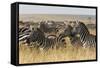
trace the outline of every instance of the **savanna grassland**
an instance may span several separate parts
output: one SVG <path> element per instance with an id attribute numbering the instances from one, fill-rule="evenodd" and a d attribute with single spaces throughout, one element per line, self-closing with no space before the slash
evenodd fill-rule
<path id="1" fill-rule="evenodd" d="M 53 49 L 49 49 L 48 51 L 44 52 L 38 51 L 34 48 L 30 49 L 28 46 L 22 45 L 19 46 L 19 62 L 20 64 L 27 63 L 37 63 L 46 62 L 50 62 L 65 61 L 69 61 L 84 60 L 91 60 L 96 59 L 96 53 L 95 48 L 90 48 L 92 49 L 88 48 L 76 47 L 74 47 L 69 44 L 68 45 L 66 48 L 62 49 L 57 49 L 59 50 Z"/>
<path id="2" fill-rule="evenodd" d="M 51 62 L 65 61 L 69 61 L 84 60 L 92 60 L 96 59 L 96 48 L 84 48 L 80 46 L 77 44 L 77 46 L 73 46 L 70 42 L 69 38 L 68 37 L 64 38 L 66 39 L 66 48 L 54 49 L 50 49 L 47 51 L 42 51 L 38 50 L 35 48 L 31 48 L 26 45 L 28 44 L 21 44 L 21 42 L 19 42 L 19 62 L 20 64 L 29 63 L 36 63 Z M 52 17 L 53 16 L 46 15 L 46 18 L 44 15 L 43 18 L 40 14 L 40 18 L 38 15 L 36 19 L 36 15 L 32 15 L 34 16 L 31 16 L 27 18 L 27 17 L 26 15 L 25 19 L 24 19 L 23 15 L 21 18 L 20 16 L 20 20 L 27 20 L 26 19 L 26 17 L 28 21 L 28 18 L 33 19 L 30 21 L 35 20 L 37 21 L 38 20 L 42 21 L 39 19 L 44 19 L 44 21 L 47 17 L 48 21 L 50 16 L 50 20 L 55 19 L 55 20 L 59 20 L 60 17 L 56 15 Z M 89 29 L 90 33 L 96 35 L 96 30 L 94 29 Z M 66 18 L 66 16 L 64 17 L 65 16 L 61 16 L 61 20 L 65 20 Z M 83 19 L 83 22 L 88 23 L 88 19 Z M 95 23 L 95 19 L 91 20 L 94 22 L 92 23 Z M 69 18 L 70 21 L 72 18 Z M 81 19 L 82 21 L 82 18 Z"/>

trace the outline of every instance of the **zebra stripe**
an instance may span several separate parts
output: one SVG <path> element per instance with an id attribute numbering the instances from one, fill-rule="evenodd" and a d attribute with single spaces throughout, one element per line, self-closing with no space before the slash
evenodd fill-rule
<path id="1" fill-rule="evenodd" d="M 80 22 L 79 22 L 77 23 L 76 24 L 74 28 L 73 26 L 73 32 L 76 33 L 80 35 L 80 39 L 83 45 L 83 47 L 90 46 L 95 46 L 96 44 L 95 36 L 91 34 L 90 33 L 88 29 L 84 23 Z"/>
<path id="2" fill-rule="evenodd" d="M 19 40 L 20 41 L 22 41 L 28 38 L 30 35 L 24 35 L 20 37 Z"/>
<path id="3" fill-rule="evenodd" d="M 26 25 L 28 26 L 25 26 L 21 28 L 19 28 L 19 41 L 23 41 L 27 39 L 29 37 L 32 30 L 30 29 L 30 25 Z"/>
<path id="4" fill-rule="evenodd" d="M 40 31 L 42 30 L 38 29 L 34 31 L 33 31 L 29 38 L 29 42 L 31 43 L 32 42 L 36 42 L 38 47 L 39 48 L 43 48 L 45 50 L 49 50 L 47 49 L 56 47 L 56 44 L 60 43 L 60 41 L 61 43 L 63 39 L 62 35 L 57 36 L 59 37 L 52 36 L 55 38 L 50 38 L 50 36 L 48 37 L 46 37 L 44 33 Z"/>

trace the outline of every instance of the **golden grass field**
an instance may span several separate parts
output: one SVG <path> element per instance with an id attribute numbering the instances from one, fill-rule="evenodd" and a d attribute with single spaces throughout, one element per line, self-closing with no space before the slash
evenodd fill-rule
<path id="1" fill-rule="evenodd" d="M 66 38 L 66 44 L 67 42 L 66 47 L 67 48 L 55 49 L 49 49 L 49 50 L 45 52 L 43 51 L 39 51 L 34 48 L 32 48 L 30 49 L 27 45 L 23 44 L 22 43 L 21 45 L 19 41 L 19 61 L 20 64 L 35 63 L 51 62 L 66 61 L 70 61 L 85 60 L 92 60 L 96 59 L 96 48 L 85 48 L 78 46 L 80 47 L 76 46 L 76 47 L 71 45 L 69 38 Z M 96 35 L 96 30 L 95 29 L 93 30 L 89 29 L 90 33 Z M 58 21 L 59 19 L 61 17 L 58 17 Z M 31 16 L 30 20 L 32 18 Z M 66 19 L 65 16 L 64 19 Z M 20 19 L 23 20 L 23 18 Z M 38 20 L 38 18 L 35 19 Z M 34 18 L 36 15 L 33 17 Z M 53 19 L 52 16 L 51 18 Z M 85 21 L 88 19 L 84 20 Z M 26 17 L 25 18 L 26 20 Z M 94 24 L 94 21 L 93 22 Z"/>
<path id="2" fill-rule="evenodd" d="M 96 49 L 94 48 L 87 48 L 79 47 L 75 46 L 77 47 L 71 45 L 69 40 L 67 38 L 66 43 L 67 41 L 66 48 L 60 49 L 55 50 L 57 49 L 49 49 L 49 50 L 45 52 L 43 51 L 39 51 L 34 48 L 30 49 L 27 45 L 20 44 L 19 47 L 19 63 L 22 64 L 27 63 L 25 64 L 30 63 L 39 63 L 43 62 L 41 63 L 46 62 L 50 62 L 65 61 L 69 61 L 84 60 L 92 60 L 96 59 Z"/>

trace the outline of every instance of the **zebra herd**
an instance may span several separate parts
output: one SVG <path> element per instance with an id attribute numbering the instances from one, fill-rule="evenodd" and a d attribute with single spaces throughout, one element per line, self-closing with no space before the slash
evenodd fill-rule
<path id="1" fill-rule="evenodd" d="M 65 39 L 67 37 L 69 38 L 72 45 L 73 45 L 78 42 L 79 42 L 78 44 L 83 47 L 85 48 L 88 47 L 95 47 L 96 45 L 96 36 L 91 34 L 90 33 L 88 29 L 84 23 L 79 21 L 71 21 L 66 25 L 61 26 L 64 27 L 61 32 L 61 30 L 59 29 L 62 29 L 58 27 L 61 27 L 53 22 L 53 24 L 51 21 L 51 24 L 48 24 L 48 22 L 44 23 L 46 22 L 40 22 L 40 25 L 36 28 L 32 27 L 34 28 L 30 28 L 30 25 L 29 24 L 24 27 L 20 28 L 19 29 L 19 42 L 21 41 L 25 41 L 25 43 L 27 43 L 29 47 L 36 47 L 37 49 L 42 48 L 43 50 L 47 50 L 51 48 L 53 49 L 57 48 L 55 49 L 62 48 L 66 48 L 67 42 Z M 51 32 L 55 32 L 55 34 L 50 34 Z"/>

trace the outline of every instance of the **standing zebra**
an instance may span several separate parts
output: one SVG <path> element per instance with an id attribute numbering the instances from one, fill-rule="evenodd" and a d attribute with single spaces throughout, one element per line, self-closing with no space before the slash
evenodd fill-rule
<path id="1" fill-rule="evenodd" d="M 77 23 L 73 23 L 75 24 L 73 27 L 72 33 L 77 34 L 75 35 L 79 34 L 79 37 L 83 45 L 82 45 L 84 48 L 88 46 L 89 47 L 93 46 L 91 47 L 96 46 L 96 36 L 91 34 L 90 33 L 88 29 L 84 23 L 79 21 L 75 22 Z"/>
<path id="2" fill-rule="evenodd" d="M 32 42 L 33 42 L 37 43 L 36 47 L 38 48 L 42 48 L 44 50 L 49 50 L 47 49 L 52 48 L 56 47 L 56 43 L 58 46 L 58 42 L 62 42 L 63 43 L 65 41 L 61 36 L 60 34 L 58 37 L 54 36 L 50 36 L 46 37 L 44 33 L 38 28 L 36 30 L 32 31 L 32 32 L 29 38 L 27 38 L 27 42 L 29 45 L 30 47 Z M 32 46 L 33 46 L 33 45 L 32 44 Z"/>

